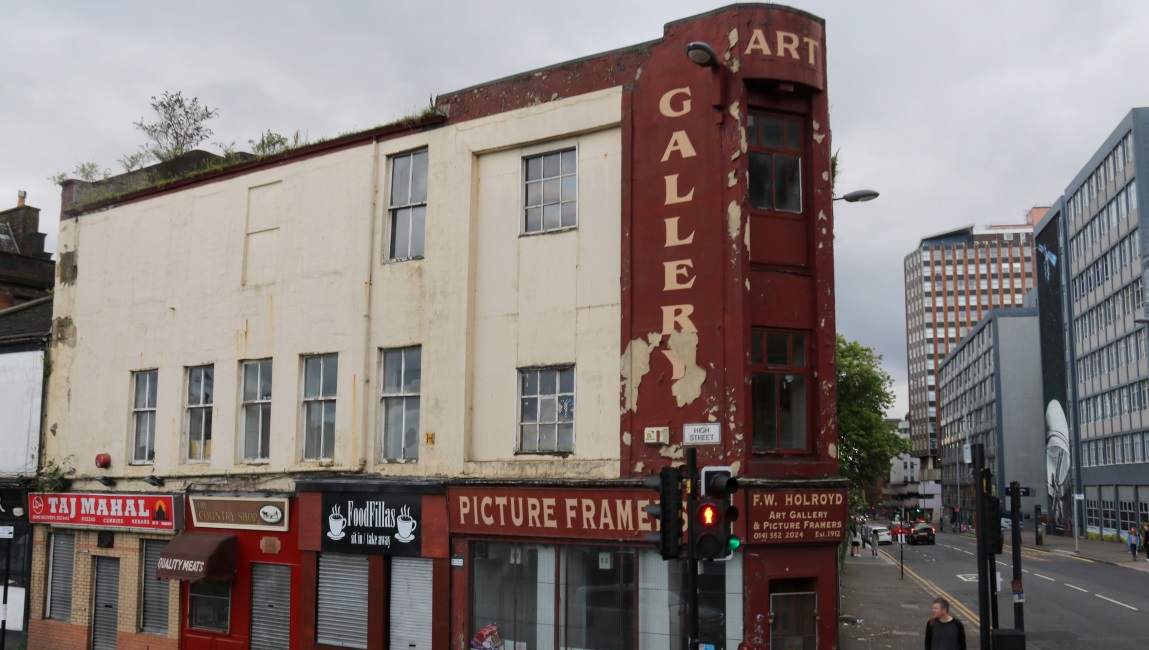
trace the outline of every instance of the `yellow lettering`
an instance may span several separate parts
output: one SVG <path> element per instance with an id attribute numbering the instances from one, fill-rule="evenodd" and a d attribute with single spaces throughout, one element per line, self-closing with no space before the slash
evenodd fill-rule
<path id="1" fill-rule="evenodd" d="M 688 202 L 692 200 L 694 188 L 691 188 L 688 193 L 684 196 L 679 195 L 678 190 L 678 174 L 674 174 L 665 176 L 665 205 Z"/>
<path id="2" fill-rule="evenodd" d="M 664 291 L 667 291 L 691 288 L 695 281 L 696 277 L 690 277 L 688 281 L 684 282 L 679 281 L 679 277 L 688 277 L 692 268 L 692 259 L 664 262 Z"/>
<path id="3" fill-rule="evenodd" d="M 483 523 L 487 525 L 492 525 L 494 522 L 494 518 L 488 514 L 488 509 L 493 501 L 491 497 L 483 497 L 480 503 L 480 515 Z"/>
<path id="4" fill-rule="evenodd" d="M 809 57 L 808 64 L 815 65 L 815 52 L 819 46 L 819 43 L 814 39 L 807 37 L 803 37 L 803 42 L 807 45 Z"/>
<path id="5" fill-rule="evenodd" d="M 595 510 L 593 501 L 589 499 L 581 499 L 582 515 L 582 528 L 590 530 L 596 528 L 594 520 L 594 510 Z"/>
<path id="6" fill-rule="evenodd" d="M 671 90 L 667 92 L 661 97 L 659 105 L 660 113 L 667 117 L 677 117 L 685 115 L 691 111 L 691 102 L 690 100 L 691 92 L 689 87 L 684 87 Z M 683 100 L 681 106 L 677 109 L 674 108 L 672 102 L 676 95 L 685 95 L 686 99 Z"/>
<path id="7" fill-rule="evenodd" d="M 565 499 L 565 508 L 566 514 L 565 523 L 565 527 L 569 529 L 573 526 L 573 521 L 577 513 L 577 500 L 573 499 Z"/>
<path id="8" fill-rule="evenodd" d="M 506 520 L 505 511 L 505 507 L 507 503 L 507 497 L 495 497 L 495 503 L 498 507 L 498 513 L 499 525 L 505 525 Z"/>
<path id="9" fill-rule="evenodd" d="M 459 503 L 460 524 L 466 523 L 466 516 L 471 513 L 471 500 L 465 497 L 459 499 Z"/>
<path id="10" fill-rule="evenodd" d="M 546 498 L 542 500 L 543 502 L 543 511 L 544 521 L 543 526 L 547 528 L 558 528 L 554 510 L 555 510 L 556 500 L 553 498 Z"/>
<path id="11" fill-rule="evenodd" d="M 744 54 L 749 54 L 754 51 L 757 50 L 766 55 L 773 55 L 768 46 L 766 37 L 761 29 L 755 29 L 752 34 Z"/>
<path id="12" fill-rule="evenodd" d="M 674 151 L 678 151 L 681 157 L 685 159 L 696 156 L 696 152 L 686 132 L 684 131 L 675 131 L 672 135 L 667 147 L 660 162 L 667 162 Z"/>
<path id="13" fill-rule="evenodd" d="M 616 520 L 618 524 L 618 528 L 624 530 L 630 530 L 634 528 L 633 515 L 631 508 L 631 502 L 621 499 L 615 500 L 616 510 Z"/>
<path id="14" fill-rule="evenodd" d="M 540 517 L 540 513 L 541 509 L 539 500 L 535 498 L 528 498 L 528 526 L 535 527 L 541 526 Z"/>
<path id="15" fill-rule="evenodd" d="M 692 243 L 694 235 L 694 230 L 683 240 L 679 235 L 679 228 L 678 226 L 680 217 L 668 217 L 664 221 L 666 235 L 665 240 L 665 247 L 669 247 L 681 245 L 686 245 Z"/>
<path id="16" fill-rule="evenodd" d="M 663 327 L 661 332 L 663 336 L 668 336 L 676 329 L 689 332 L 697 332 L 697 328 L 693 324 L 689 317 L 693 313 L 694 309 L 693 305 L 685 304 L 680 305 L 671 305 L 662 307 L 663 313 Z"/>
<path id="17" fill-rule="evenodd" d="M 792 33 L 779 31 L 776 34 L 777 41 L 776 45 L 777 55 L 782 57 L 784 51 L 789 51 L 791 58 L 798 60 L 800 59 L 797 53 L 798 39 L 797 35 Z"/>
<path id="18" fill-rule="evenodd" d="M 599 504 L 600 510 L 599 528 L 603 530 L 615 530 L 615 526 L 611 515 L 611 511 L 606 501 L 605 500 Z"/>

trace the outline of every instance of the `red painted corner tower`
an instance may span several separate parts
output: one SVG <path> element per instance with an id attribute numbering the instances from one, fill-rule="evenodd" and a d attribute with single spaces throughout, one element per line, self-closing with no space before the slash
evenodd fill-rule
<path id="1" fill-rule="evenodd" d="M 667 25 L 664 39 L 654 45 L 624 100 L 622 423 L 621 459 L 623 476 L 651 476 L 667 463 L 680 463 L 687 445 L 697 448 L 699 465 L 731 466 L 747 488 L 736 494 L 742 514 L 736 530 L 744 543 L 745 647 L 764 648 L 780 634 L 778 617 L 796 593 L 816 600 L 818 647 L 836 647 L 836 554 L 847 516 L 846 484 L 838 478 L 831 160 L 824 21 L 812 15 L 777 5 L 738 5 Z"/>

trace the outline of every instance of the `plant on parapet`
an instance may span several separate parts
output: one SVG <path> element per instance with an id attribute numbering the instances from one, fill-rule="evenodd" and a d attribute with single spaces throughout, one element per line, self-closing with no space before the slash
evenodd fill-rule
<path id="1" fill-rule="evenodd" d="M 66 490 L 71 482 L 70 475 L 74 473 L 74 468 L 64 466 L 71 461 L 72 456 L 68 456 L 59 463 L 54 459 L 49 459 L 45 461 L 31 482 L 29 487 L 32 492 L 56 492 Z"/>

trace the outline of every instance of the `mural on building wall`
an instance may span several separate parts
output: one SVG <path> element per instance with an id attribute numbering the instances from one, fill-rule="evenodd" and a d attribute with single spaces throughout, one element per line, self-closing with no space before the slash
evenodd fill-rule
<path id="1" fill-rule="evenodd" d="M 1049 524 L 1055 532 L 1066 532 L 1072 513 L 1073 484 L 1071 470 L 1070 434 L 1066 410 L 1067 402 L 1067 384 L 1061 273 L 1060 214 L 1055 214 L 1044 229 L 1035 236 L 1038 264 L 1037 283 L 1039 306 L 1039 320 L 1046 430 L 1046 508 Z"/>

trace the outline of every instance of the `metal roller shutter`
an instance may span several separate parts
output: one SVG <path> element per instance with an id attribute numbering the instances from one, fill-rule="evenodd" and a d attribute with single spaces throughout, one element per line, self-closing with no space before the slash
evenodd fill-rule
<path id="1" fill-rule="evenodd" d="M 433 565 L 431 559 L 393 557 L 391 561 L 390 616 L 390 650 L 431 650 Z"/>
<path id="2" fill-rule="evenodd" d="M 50 586 L 48 609 L 48 617 L 55 620 L 70 621 L 74 555 L 74 535 L 68 534 L 54 533 L 51 537 L 51 561 L 49 582 Z"/>
<path id="3" fill-rule="evenodd" d="M 144 558 L 141 577 L 142 589 L 142 603 L 141 630 L 150 634 L 166 635 L 168 630 L 168 616 L 170 585 L 170 581 L 156 579 L 156 570 L 160 554 L 167 544 L 165 540 L 143 540 L 143 552 Z"/>
<path id="4" fill-rule="evenodd" d="M 250 650 L 281 650 L 290 646 L 290 612 L 291 566 L 256 563 L 252 563 L 251 638 Z"/>
<path id="5" fill-rule="evenodd" d="M 367 648 L 368 612 L 368 557 L 329 553 L 322 553 L 319 557 L 317 642 L 344 647 Z"/>
<path id="6" fill-rule="evenodd" d="M 115 650 L 117 641 L 119 572 L 119 558 L 97 557 L 95 561 L 96 579 L 92 628 L 92 650 Z"/>

